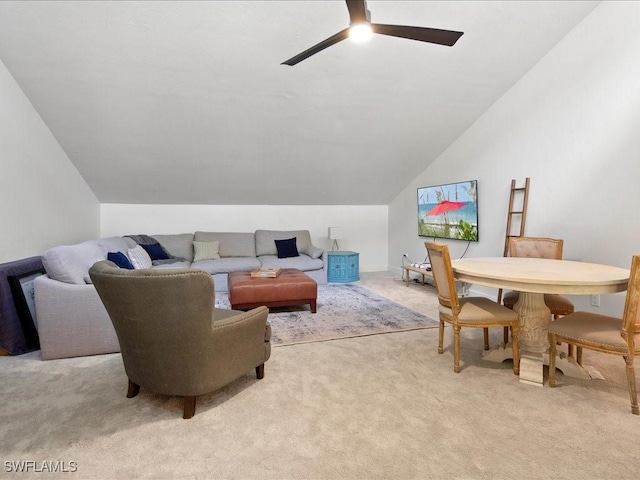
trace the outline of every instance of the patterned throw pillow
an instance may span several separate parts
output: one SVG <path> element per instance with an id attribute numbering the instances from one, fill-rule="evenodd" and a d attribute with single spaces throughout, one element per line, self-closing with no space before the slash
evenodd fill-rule
<path id="1" fill-rule="evenodd" d="M 219 248 L 219 241 L 205 242 L 193 241 L 194 251 L 194 262 L 204 260 L 220 259 Z"/>
<path id="2" fill-rule="evenodd" d="M 152 261 L 148 253 L 138 244 L 135 248 L 129 249 L 127 253 L 130 260 L 135 270 L 136 269 L 147 269 L 152 267 Z"/>

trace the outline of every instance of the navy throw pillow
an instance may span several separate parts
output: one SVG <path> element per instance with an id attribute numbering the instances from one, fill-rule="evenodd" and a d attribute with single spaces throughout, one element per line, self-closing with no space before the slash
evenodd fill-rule
<path id="1" fill-rule="evenodd" d="M 290 239 L 280 240 L 275 240 L 278 258 L 284 258 L 295 257 L 299 256 L 296 243 L 296 237 Z"/>
<path id="2" fill-rule="evenodd" d="M 169 259 L 169 257 L 159 243 L 150 244 L 146 245 L 142 244 L 143 249 L 148 253 L 152 261 L 155 260 L 162 260 Z"/>
<path id="3" fill-rule="evenodd" d="M 116 264 L 118 267 L 133 270 L 134 268 L 128 257 L 124 253 L 120 252 L 109 252 L 107 256 L 108 260 Z"/>

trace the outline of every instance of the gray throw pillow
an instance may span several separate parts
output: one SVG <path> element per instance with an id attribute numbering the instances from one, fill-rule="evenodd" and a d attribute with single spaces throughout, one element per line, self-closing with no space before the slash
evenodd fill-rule
<path id="1" fill-rule="evenodd" d="M 303 253 L 314 259 L 320 258 L 324 252 L 324 250 L 320 248 L 313 245 L 311 245 L 305 249 L 302 253 Z"/>

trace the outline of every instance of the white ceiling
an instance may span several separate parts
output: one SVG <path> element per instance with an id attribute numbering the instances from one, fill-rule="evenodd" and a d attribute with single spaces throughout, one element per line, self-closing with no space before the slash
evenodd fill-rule
<path id="1" fill-rule="evenodd" d="M 343 41 L 290 68 L 280 63 L 348 26 L 348 11 L 343 1 L 233 1 L 197 2 L 0 2 L 0 60 L 4 63 L 101 202 L 108 203 L 225 204 L 387 204 L 596 6 L 598 2 L 560 1 L 508 2 L 368 1 L 373 22 L 433 27 L 466 32 L 453 48 L 379 35 L 364 45 Z"/>

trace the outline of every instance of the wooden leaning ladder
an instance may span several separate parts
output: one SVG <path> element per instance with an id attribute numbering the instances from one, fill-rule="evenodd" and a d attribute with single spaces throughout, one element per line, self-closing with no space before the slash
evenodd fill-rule
<path id="1" fill-rule="evenodd" d="M 509 239 L 513 237 L 520 237 L 524 236 L 526 220 L 528 197 L 530 182 L 530 178 L 526 176 L 525 185 L 517 188 L 515 179 L 512 180 L 510 194 L 506 230 L 505 241 L 503 255 L 505 258 L 509 253 Z M 512 218 L 520 216 L 519 231 L 518 235 L 513 234 L 514 223 Z M 498 293 L 497 301 L 500 305 L 502 301 L 503 290 L 499 288 Z M 516 198 L 518 196 L 520 208 L 517 210 L 513 209 Z M 505 345 L 508 341 L 508 328 L 505 328 L 504 337 Z"/>
<path id="2" fill-rule="evenodd" d="M 516 180 L 512 179 L 508 213 L 506 231 L 504 250 L 503 256 L 507 256 L 509 252 L 509 238 L 514 237 L 520 237 L 524 236 L 527 210 L 528 196 L 530 180 L 527 176 L 524 187 L 516 187 Z M 513 223 L 512 221 L 514 216 L 521 215 L 519 235 L 512 234 Z M 514 203 L 516 195 L 522 192 L 521 199 L 521 206 L 520 210 L 514 210 Z"/>

